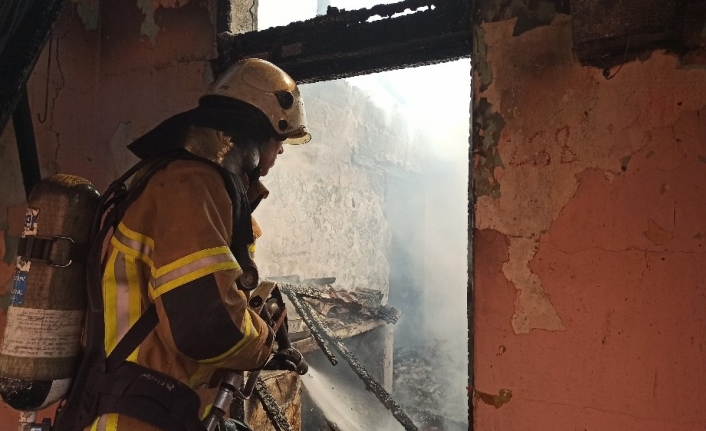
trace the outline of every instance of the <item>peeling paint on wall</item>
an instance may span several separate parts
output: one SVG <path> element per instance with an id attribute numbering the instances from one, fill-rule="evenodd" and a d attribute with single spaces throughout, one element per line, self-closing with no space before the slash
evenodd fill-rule
<path id="1" fill-rule="evenodd" d="M 192 108 L 207 87 L 205 80 L 212 80 L 208 62 L 216 56 L 214 20 L 208 16 L 216 2 L 189 2 L 181 0 L 141 0 L 136 3 L 108 2 L 97 0 L 72 0 L 54 27 L 50 41 L 44 49 L 28 82 L 28 91 L 32 107 L 41 170 L 44 177 L 60 171 L 88 178 L 101 191 L 134 160 L 124 147 L 131 139 L 149 130 L 173 114 Z M 2 333 L 8 296 L 2 296 L 2 290 L 11 286 L 13 262 L 19 234 L 11 228 L 17 226 L 14 207 L 22 205 L 22 219 L 25 211 L 25 198 L 14 135 L 11 122 L 0 135 L 0 258 L 0 329 Z M 17 413 L 0 405 L 0 424 L 17 423 Z"/>
<path id="2" fill-rule="evenodd" d="M 539 243 L 531 238 L 510 238 L 509 255 L 509 261 L 504 264 L 502 270 L 509 281 L 513 283 L 517 291 L 515 302 L 515 312 L 510 320 L 515 334 L 527 334 L 533 329 L 542 329 L 548 331 L 565 331 L 566 327 L 552 304 L 550 299 L 543 287 L 539 276 L 530 270 L 529 265 L 537 252 Z"/>
<path id="3" fill-rule="evenodd" d="M 98 28 L 100 16 L 100 5 L 98 0 L 78 0 L 77 9 L 78 14 L 86 30 L 97 30 Z"/>
<path id="4" fill-rule="evenodd" d="M 483 27 L 478 26 L 474 27 L 473 48 L 473 73 L 475 77 L 474 82 L 479 88 L 480 92 L 486 91 L 493 81 L 492 69 L 488 63 L 487 51 L 488 47 L 485 42 L 485 31 Z"/>
<path id="5" fill-rule="evenodd" d="M 126 151 L 127 146 L 133 141 L 132 130 L 132 122 L 120 123 L 116 128 L 113 134 L 108 141 L 108 167 L 106 170 L 106 183 L 110 183 L 120 176 L 140 160 L 129 151 Z"/>
<path id="6" fill-rule="evenodd" d="M 652 219 L 648 219 L 648 228 L 644 233 L 646 237 L 656 245 L 664 245 L 668 243 L 672 240 L 673 236 L 672 232 L 662 228 Z"/>
<path id="7" fill-rule="evenodd" d="M 141 26 L 141 34 L 147 36 L 150 40 L 153 46 L 156 45 L 156 37 L 159 31 L 159 27 L 155 24 L 154 16 L 155 8 L 152 0 L 137 0 L 137 4 L 138 8 L 142 11 L 144 15 L 144 19 Z"/>
<path id="8" fill-rule="evenodd" d="M 474 108 L 491 106 L 505 123 L 494 146 L 502 167 L 496 169 L 494 178 L 502 192 L 497 198 L 475 191 L 475 227 L 509 242 L 507 260 L 490 244 L 475 244 L 475 380 L 484 387 L 511 387 L 515 390 L 514 407 L 495 413 L 492 394 L 478 399 L 475 412 L 476 429 L 514 429 L 519 422 L 527 429 L 559 430 L 564 423 L 582 429 L 684 429 L 703 426 L 703 396 L 675 399 L 674 393 L 697 393 L 702 380 L 693 381 L 706 359 L 703 308 L 706 227 L 704 214 L 706 118 L 706 71 L 682 68 L 676 56 L 655 51 L 647 61 L 626 63 L 608 81 L 598 69 L 580 66 L 573 54 L 570 18 L 558 13 L 552 22 L 512 38 L 518 19 L 482 24 L 487 66 L 492 70 L 493 82 L 475 93 Z M 476 134 L 475 146 L 482 146 L 482 135 Z"/>
<path id="9" fill-rule="evenodd" d="M 606 82 L 599 71 L 586 68 L 562 69 L 555 65 L 573 63 L 570 20 L 558 16 L 553 24 L 517 38 L 506 39 L 514 24 L 510 21 L 487 24 L 485 39 L 496 49 L 489 53 L 489 65 L 507 71 L 503 76 L 496 76 L 493 85 L 479 95 L 475 108 L 474 127 L 478 130 L 498 131 L 495 118 L 503 127 L 494 139 L 488 139 L 488 133 L 478 133 L 475 140 L 476 224 L 479 229 L 495 229 L 511 237 L 536 238 L 549 228 L 578 189 L 578 175 L 587 169 L 595 168 L 603 170 L 607 176 L 623 175 L 637 152 L 649 145 L 657 135 L 665 134 L 676 121 L 680 112 L 699 108 L 706 91 L 692 72 L 682 72 L 683 79 L 691 79 L 675 92 L 665 92 L 673 86 L 659 77 L 659 73 L 653 71 L 676 66 L 676 59 L 663 54 L 653 56 L 653 68 L 647 69 L 637 64 L 629 64 L 609 83 L 610 91 L 597 92 Z M 648 91 L 640 91 L 627 85 L 631 81 L 643 82 L 652 80 L 659 86 L 662 96 L 654 99 L 655 86 Z M 558 42 L 551 44 L 543 42 L 549 33 L 555 34 Z M 532 52 L 524 52 L 526 44 L 533 46 Z M 692 88 L 692 94 L 686 94 L 684 88 Z M 533 70 L 538 61 L 541 66 Z"/>
<path id="10" fill-rule="evenodd" d="M 569 14 L 569 0 L 541 0 L 537 1 L 517 0 L 503 1 L 499 0 L 482 2 L 481 6 L 480 17 L 483 22 L 495 22 L 517 18 L 512 33 L 513 36 L 518 36 L 528 31 L 541 26 L 549 25 L 558 13 Z"/>
<path id="11" fill-rule="evenodd" d="M 549 25 L 553 20 L 557 14 L 557 7 L 555 2 L 540 0 L 541 1 L 528 3 L 528 5 L 533 5 L 536 7 L 527 9 L 518 14 L 518 18 L 513 31 L 513 36 L 518 36 L 537 27 Z"/>
<path id="12" fill-rule="evenodd" d="M 497 409 L 501 408 L 505 404 L 509 403 L 512 398 L 512 391 L 508 389 L 500 389 L 497 395 L 493 395 L 476 390 L 474 392 L 474 397 L 479 400 L 489 405 L 493 406 Z"/>
<path id="13" fill-rule="evenodd" d="M 156 37 L 160 30 L 159 26 L 155 23 L 155 13 L 158 8 L 179 8 L 189 3 L 189 0 L 137 0 L 137 5 L 144 15 L 144 19 L 141 26 L 141 34 L 149 37 L 153 46 L 156 45 Z"/>
<path id="14" fill-rule="evenodd" d="M 476 196 L 488 196 L 495 199 L 500 198 L 501 194 L 500 185 L 496 177 L 496 169 L 505 168 L 498 149 L 501 131 L 505 125 L 505 121 L 498 113 L 493 111 L 492 106 L 486 98 L 482 98 L 473 113 L 474 119 L 474 166 L 473 170 Z"/>

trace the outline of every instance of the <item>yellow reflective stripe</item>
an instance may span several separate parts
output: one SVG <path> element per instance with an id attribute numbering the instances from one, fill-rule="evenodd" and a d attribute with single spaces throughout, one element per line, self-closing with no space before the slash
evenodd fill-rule
<path id="1" fill-rule="evenodd" d="M 147 236 L 137 232 L 130 229 L 122 222 L 120 222 L 117 230 L 128 238 L 142 243 L 147 245 L 150 249 L 154 249 L 154 240 Z"/>
<path id="2" fill-rule="evenodd" d="M 117 431 L 118 423 L 118 414 L 114 413 L 107 413 L 106 431 Z"/>
<path id="3" fill-rule="evenodd" d="M 141 299 L 140 278 L 137 269 L 137 263 L 133 257 L 125 256 L 126 266 L 126 276 L 129 289 L 129 307 L 128 311 L 129 317 L 129 327 L 132 327 L 140 317 L 142 312 Z M 139 351 L 139 346 L 128 356 L 127 361 L 136 362 Z"/>
<path id="4" fill-rule="evenodd" d="M 210 404 L 205 407 L 204 412 L 201 418 L 202 421 L 207 417 L 210 412 L 212 408 L 213 404 Z"/>
<path id="5" fill-rule="evenodd" d="M 178 260 L 179 265 L 169 264 L 169 271 L 165 271 L 159 270 L 160 276 L 155 278 L 155 289 L 159 289 L 160 287 L 173 281 L 203 268 L 222 263 L 235 263 L 235 259 L 227 247 L 218 247 L 200 251 Z"/>
<path id="6" fill-rule="evenodd" d="M 216 364 L 222 361 L 248 346 L 251 342 L 259 337 L 259 334 L 254 326 L 249 312 L 246 309 L 244 314 L 245 326 L 244 337 L 234 346 L 226 352 L 214 358 L 197 361 L 201 363 Z"/>
<path id="7" fill-rule="evenodd" d="M 136 250 L 120 242 L 120 240 L 114 236 L 112 237 L 110 242 L 112 246 L 120 251 L 125 254 L 136 258 L 142 261 L 149 266 L 149 267 L 153 276 L 155 272 L 155 268 L 150 255 L 147 254 L 139 250 Z"/>
<path id="8" fill-rule="evenodd" d="M 226 246 L 217 247 L 201 250 L 186 256 L 159 268 L 154 275 L 154 278 L 157 279 L 167 273 L 185 266 L 195 262 L 206 257 L 222 254 L 226 255 L 230 255 L 231 253 L 230 249 Z"/>
<path id="9" fill-rule="evenodd" d="M 154 300 L 156 298 L 153 285 L 152 280 L 149 280 L 147 285 L 147 289 L 150 299 Z"/>
<path id="10" fill-rule="evenodd" d="M 116 296 L 117 284 L 115 270 L 116 261 L 119 252 L 117 249 L 113 249 L 106 266 L 103 283 L 104 316 L 105 326 L 105 348 L 106 354 L 109 354 L 117 344 L 117 294 Z"/>
<path id="11" fill-rule="evenodd" d="M 219 271 L 231 269 L 239 269 L 238 265 L 234 262 L 222 262 L 213 264 L 184 275 L 160 286 L 152 292 L 152 297 L 155 298 L 175 288 L 202 277 Z"/>
<path id="12" fill-rule="evenodd" d="M 206 366 L 199 364 L 195 373 L 190 377 L 189 382 L 189 387 L 195 390 L 195 386 L 210 372 L 214 369 L 212 366 Z"/>
<path id="13" fill-rule="evenodd" d="M 93 423 L 90 428 L 90 431 L 117 431 L 118 421 L 118 414 L 114 413 L 108 413 L 102 415 L 95 419 Z"/>

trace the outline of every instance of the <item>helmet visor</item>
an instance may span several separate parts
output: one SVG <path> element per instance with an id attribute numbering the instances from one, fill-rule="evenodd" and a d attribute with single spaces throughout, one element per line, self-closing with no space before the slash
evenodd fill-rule
<path id="1" fill-rule="evenodd" d="M 310 133 L 304 129 L 303 130 L 297 131 L 284 137 L 283 143 L 291 145 L 300 145 L 308 143 L 311 139 Z"/>

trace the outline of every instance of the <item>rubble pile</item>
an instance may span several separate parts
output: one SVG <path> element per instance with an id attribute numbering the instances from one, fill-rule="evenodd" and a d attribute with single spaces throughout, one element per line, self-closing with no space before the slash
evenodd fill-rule
<path id="1" fill-rule="evenodd" d="M 335 288 L 331 285 L 335 279 L 317 279 L 315 283 L 290 284 L 280 281 L 280 290 L 291 300 L 294 307 L 290 322 L 290 337 L 294 326 L 305 336 L 315 336 L 315 332 L 324 337 L 317 341 L 320 348 L 328 350 L 329 345 L 336 347 L 337 353 L 323 351 L 330 361 L 339 355 L 349 363 L 352 369 L 365 384 L 368 391 L 374 394 L 406 430 L 441 431 L 459 431 L 468 429 L 467 419 L 455 403 L 465 404 L 464 400 L 449 401 L 449 389 L 458 384 L 459 376 L 448 371 L 459 369 L 452 365 L 453 360 L 444 349 L 429 343 L 415 347 L 396 347 L 393 362 L 393 393 L 389 394 L 362 366 L 340 340 L 373 329 L 368 325 L 376 320 L 376 325 L 398 322 L 401 312 L 395 308 L 384 304 L 384 294 L 378 290 L 360 287 L 350 290 Z M 326 429 L 335 431 L 338 426 L 318 411 L 313 410 L 306 416 L 312 430 Z M 366 411 L 365 407 L 357 406 L 354 399 L 342 403 L 353 411 Z"/>
<path id="2" fill-rule="evenodd" d="M 394 354 L 393 383 L 393 395 L 401 404 L 421 430 L 430 431 L 454 431 L 468 429 L 463 418 L 457 418 L 458 414 L 448 402 L 447 397 L 448 389 L 458 380 L 458 376 L 449 374 L 450 367 L 445 365 L 451 362 L 451 357 L 444 357 L 443 351 L 430 344 L 413 347 L 397 347 Z"/>

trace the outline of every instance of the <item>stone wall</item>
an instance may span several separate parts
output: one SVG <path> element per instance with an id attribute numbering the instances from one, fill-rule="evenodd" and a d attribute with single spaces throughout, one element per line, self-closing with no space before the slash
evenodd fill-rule
<path id="1" fill-rule="evenodd" d="M 302 147 L 286 146 L 275 167 L 263 181 L 272 193 L 256 211 L 255 216 L 265 233 L 258 243 L 257 261 L 263 275 L 273 276 L 297 274 L 302 278 L 337 277 L 336 285 L 349 289 L 364 287 L 387 292 L 389 280 L 389 261 L 391 229 L 386 217 L 387 180 L 390 175 L 405 175 L 419 169 L 421 155 L 412 150 L 420 143 L 410 138 L 405 121 L 394 113 L 384 111 L 360 90 L 342 80 L 301 86 L 313 140 Z"/>

